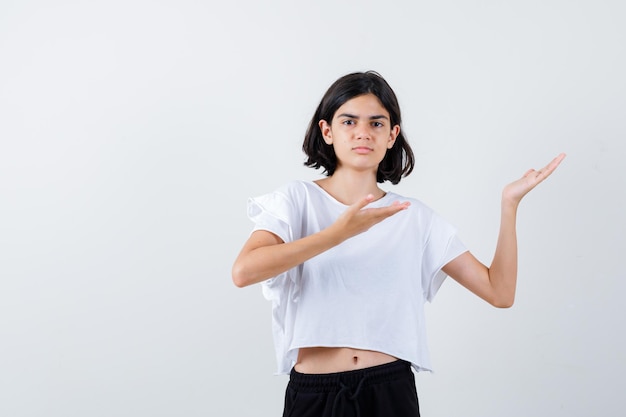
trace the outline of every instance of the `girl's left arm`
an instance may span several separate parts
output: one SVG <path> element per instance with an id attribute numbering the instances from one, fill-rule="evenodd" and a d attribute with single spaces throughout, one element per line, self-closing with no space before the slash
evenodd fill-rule
<path id="1" fill-rule="evenodd" d="M 470 252 L 466 252 L 448 263 L 443 267 L 443 271 L 462 285 L 486 301 L 495 306 L 505 308 L 512 306 L 515 296 L 517 276 L 517 250 L 516 219 L 518 206 L 524 196 L 541 182 L 551 175 L 565 157 L 563 153 L 554 158 L 545 168 L 539 170 L 529 169 L 523 177 L 505 187 L 502 194 L 501 219 L 499 234 L 495 253 L 491 265 L 487 267 L 475 258 Z"/>

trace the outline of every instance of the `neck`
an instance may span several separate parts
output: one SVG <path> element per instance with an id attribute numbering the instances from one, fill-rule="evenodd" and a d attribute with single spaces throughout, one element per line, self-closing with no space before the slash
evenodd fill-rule
<path id="1" fill-rule="evenodd" d="M 375 199 L 382 198 L 386 193 L 378 187 L 375 174 L 367 173 L 344 172 L 337 170 L 332 176 L 316 181 L 316 183 L 337 200 L 346 205 L 351 205 L 364 198 L 369 194 L 373 195 Z"/>

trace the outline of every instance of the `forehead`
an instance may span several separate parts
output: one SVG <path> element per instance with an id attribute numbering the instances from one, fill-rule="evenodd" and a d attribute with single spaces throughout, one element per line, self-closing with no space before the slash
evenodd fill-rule
<path id="1" fill-rule="evenodd" d="M 335 116 L 343 114 L 348 114 L 361 117 L 382 116 L 389 118 L 389 114 L 378 98 L 373 94 L 369 93 L 354 97 L 346 102 L 337 109 Z"/>

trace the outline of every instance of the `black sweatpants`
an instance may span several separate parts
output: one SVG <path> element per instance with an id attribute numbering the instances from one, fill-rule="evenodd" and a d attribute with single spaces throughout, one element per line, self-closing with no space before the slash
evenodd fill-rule
<path id="1" fill-rule="evenodd" d="M 391 363 L 353 371 L 325 374 L 303 374 L 292 369 L 286 391 L 283 417 L 419 417 L 419 408 L 414 375 L 408 362 L 399 360 Z"/>

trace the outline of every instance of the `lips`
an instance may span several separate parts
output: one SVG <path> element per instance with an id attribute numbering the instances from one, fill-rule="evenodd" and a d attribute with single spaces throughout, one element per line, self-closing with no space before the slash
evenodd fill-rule
<path id="1" fill-rule="evenodd" d="M 372 150 L 374 149 L 367 147 L 355 147 L 351 149 L 358 154 L 366 154 L 374 151 Z"/>

